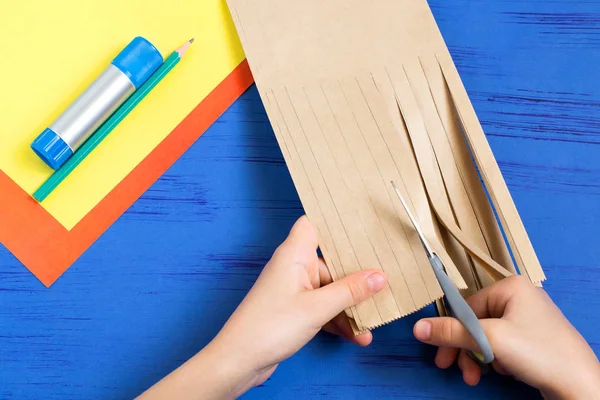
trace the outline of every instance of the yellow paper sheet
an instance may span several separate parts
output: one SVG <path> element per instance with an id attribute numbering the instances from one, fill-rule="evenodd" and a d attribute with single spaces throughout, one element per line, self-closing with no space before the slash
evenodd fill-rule
<path id="1" fill-rule="evenodd" d="M 178 123 L 245 58 L 225 3 L 221 0 L 124 1 L 116 0 L 89 1 L 73 0 L 29 0 L 25 1 L 4 2 L 0 16 L 0 46 L 3 56 L 2 72 L 0 76 L 0 169 L 26 191 L 32 194 L 53 172 L 30 149 L 30 143 L 47 126 L 78 96 L 110 62 L 115 55 L 136 36 L 144 36 L 156 46 L 165 58 L 182 43 L 193 37 L 195 42 L 182 61 L 153 91 L 41 205 L 69 230 L 84 216 L 169 134 Z"/>

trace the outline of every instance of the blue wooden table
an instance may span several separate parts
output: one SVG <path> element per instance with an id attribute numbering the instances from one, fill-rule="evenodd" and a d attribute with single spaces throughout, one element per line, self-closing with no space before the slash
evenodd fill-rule
<path id="1" fill-rule="evenodd" d="M 132 398 L 202 348 L 215 334 L 246 293 L 277 245 L 282 241 L 295 220 L 303 211 L 254 86 L 62 276 L 49 290 L 43 287 L 6 249 L 0 246 L 0 399 L 57 399 Z M 600 1 L 435 0 L 430 3 L 482 123 L 548 277 L 545 288 L 596 351 L 600 353 L 599 313 L 600 309 L 600 88 L 598 70 L 600 63 Z M 487 375 L 477 388 L 467 388 L 456 368 L 441 372 L 433 366 L 433 350 L 415 342 L 410 329 L 417 318 L 434 313 L 432 307 L 376 331 L 373 345 L 362 350 L 323 334 L 291 359 L 283 363 L 270 380 L 245 396 L 249 399 L 306 399 L 425 398 L 448 399 L 475 398 L 532 398 L 535 392 L 508 378 Z"/>

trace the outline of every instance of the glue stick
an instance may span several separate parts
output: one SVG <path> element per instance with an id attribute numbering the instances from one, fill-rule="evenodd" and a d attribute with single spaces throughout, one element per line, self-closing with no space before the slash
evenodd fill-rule
<path id="1" fill-rule="evenodd" d="M 156 71 L 163 61 L 161 54 L 150 42 L 141 37 L 136 37 L 118 54 L 99 77 L 47 128 L 32 142 L 31 146 L 35 153 L 49 166 L 55 170 L 59 169 L 74 153 L 110 116 L 137 89 Z"/>

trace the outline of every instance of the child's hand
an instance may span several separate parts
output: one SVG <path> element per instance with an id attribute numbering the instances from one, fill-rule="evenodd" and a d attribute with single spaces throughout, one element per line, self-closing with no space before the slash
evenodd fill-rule
<path id="1" fill-rule="evenodd" d="M 363 301 L 382 289 L 386 283 L 386 277 L 379 270 L 370 270 L 350 275 L 333 283 L 324 262 L 317 256 L 317 233 L 306 217 L 302 217 L 294 225 L 287 239 L 277 250 L 262 272 L 254 286 L 215 339 L 199 355 L 215 354 L 213 360 L 215 369 L 225 368 L 231 394 L 238 394 L 265 381 L 272 373 L 280 362 L 297 352 L 322 329 L 342 337 L 351 342 L 364 346 L 372 342 L 371 332 L 365 332 L 358 336 L 354 336 L 344 310 Z"/>
<path id="2" fill-rule="evenodd" d="M 256 376 L 251 385 L 260 384 L 269 377 L 279 363 L 297 352 L 322 329 L 362 346 L 369 345 L 373 337 L 369 331 L 354 337 L 344 310 L 370 297 L 385 286 L 386 278 L 380 271 L 370 270 L 347 276 L 333 283 L 324 262 L 317 256 L 317 233 L 306 217 L 302 217 L 294 225 L 287 239 L 278 248 L 251 290 L 214 341 L 224 353 L 229 354 L 241 365 L 247 365 Z"/>
<path id="3" fill-rule="evenodd" d="M 467 300 L 479 318 L 496 356 L 493 366 L 500 373 L 509 375 L 539 389 L 544 396 L 574 399 L 600 399 L 600 365 L 593 351 L 582 337 L 568 321 L 543 290 L 532 285 L 524 277 L 514 276 L 499 282 L 477 293 Z M 466 384 L 475 385 L 480 381 L 481 369 L 462 349 L 477 351 L 477 346 L 458 320 L 448 317 L 422 319 L 414 326 L 414 333 L 417 339 L 429 344 L 439 346 L 435 362 L 439 368 L 449 368 L 457 358 Z"/>
<path id="4" fill-rule="evenodd" d="M 279 363 L 297 352 L 322 329 L 340 336 L 359 345 L 368 345 L 373 338 L 369 331 L 355 337 L 343 310 L 363 301 L 382 289 L 386 284 L 386 277 L 378 270 L 363 271 L 346 277 L 333 283 L 324 262 L 317 257 L 317 233 L 305 216 L 297 221 L 286 240 L 277 250 L 262 272 L 254 286 L 215 339 L 200 352 L 139 397 L 143 399 L 175 398 L 180 399 L 227 399 L 236 397 L 252 387 L 264 382 L 273 372 Z"/>

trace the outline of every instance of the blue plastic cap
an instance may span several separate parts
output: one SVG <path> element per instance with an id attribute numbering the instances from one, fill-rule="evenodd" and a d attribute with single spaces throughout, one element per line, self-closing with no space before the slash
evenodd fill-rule
<path id="1" fill-rule="evenodd" d="M 136 37 L 113 59 L 112 64 L 121 70 L 131 81 L 137 89 L 159 68 L 163 61 L 162 55 L 149 41 L 142 37 Z"/>
<path id="2" fill-rule="evenodd" d="M 58 170 L 74 152 L 60 136 L 50 129 L 47 128 L 32 142 L 31 147 L 38 156 L 49 166 L 54 170 Z"/>

